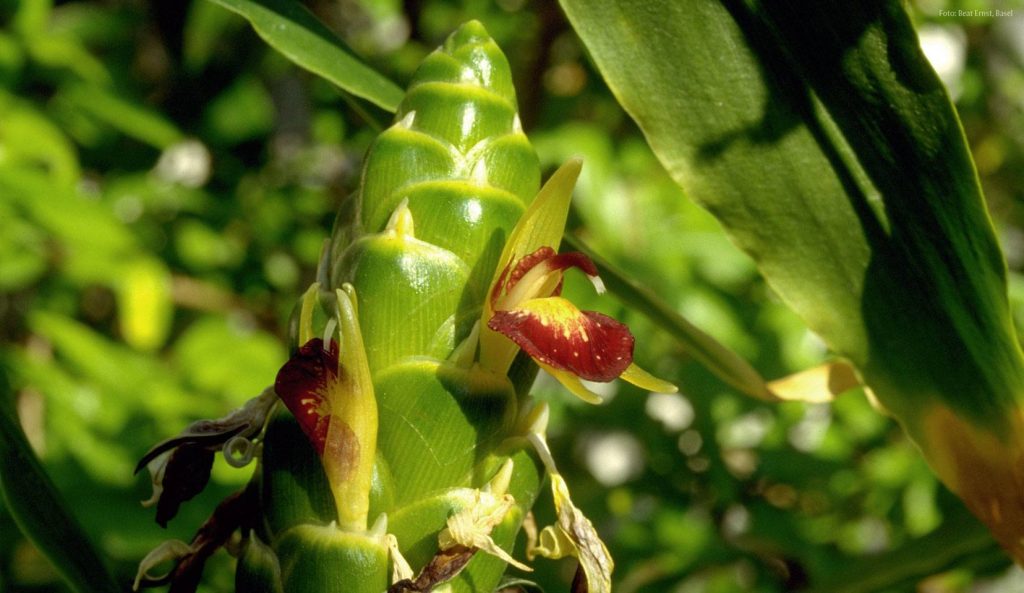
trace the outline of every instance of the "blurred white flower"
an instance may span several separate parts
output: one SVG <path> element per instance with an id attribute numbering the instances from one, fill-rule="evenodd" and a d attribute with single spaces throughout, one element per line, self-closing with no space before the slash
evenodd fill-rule
<path id="1" fill-rule="evenodd" d="M 692 405 L 686 397 L 677 393 L 651 393 L 648 397 L 645 404 L 645 410 L 648 416 L 662 423 L 667 430 L 675 432 L 684 430 L 690 426 L 694 419 L 694 410 Z"/>
<path id="2" fill-rule="evenodd" d="M 631 435 L 625 432 L 613 432 L 593 436 L 586 444 L 586 464 L 592 475 L 603 485 L 607 487 L 617 486 L 637 476 L 642 473 L 644 464 L 642 447 L 638 441 Z"/>
<path id="3" fill-rule="evenodd" d="M 207 148 L 200 141 L 193 139 L 189 139 L 175 144 L 165 149 L 159 158 L 154 170 L 155 174 L 162 180 L 193 188 L 200 187 L 208 181 L 211 171 L 211 155 Z"/>

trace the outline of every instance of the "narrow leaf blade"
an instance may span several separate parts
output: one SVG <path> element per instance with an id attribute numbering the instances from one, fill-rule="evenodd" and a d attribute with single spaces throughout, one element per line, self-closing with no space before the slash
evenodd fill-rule
<path id="1" fill-rule="evenodd" d="M 388 111 L 395 112 L 403 96 L 402 89 L 352 55 L 351 51 L 324 24 L 319 21 L 298 2 L 293 0 L 210 0 L 246 18 L 258 34 L 273 47 L 298 65 L 332 82 L 345 91 L 369 101 Z"/>
<path id="2" fill-rule="evenodd" d="M 13 399 L 2 368 L 0 368 L 0 493 L 19 528 L 49 560 L 73 590 L 80 593 L 116 593 L 121 590 L 108 572 L 98 552 L 67 507 L 32 451 L 18 422 L 12 405 Z"/>

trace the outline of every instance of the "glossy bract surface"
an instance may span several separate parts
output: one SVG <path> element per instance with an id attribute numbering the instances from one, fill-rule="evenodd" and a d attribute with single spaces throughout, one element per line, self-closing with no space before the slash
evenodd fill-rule
<path id="1" fill-rule="evenodd" d="M 474 365 L 472 356 L 450 360 L 455 349 L 473 336 L 501 250 L 539 187 L 539 161 L 520 127 L 508 62 L 478 22 L 466 23 L 423 62 L 399 108 L 394 124 L 381 134 L 367 153 L 361 186 L 337 224 L 320 271 L 319 301 L 329 319 L 336 303 L 352 301 L 380 418 L 368 519 L 387 514 L 384 528 L 415 571 L 423 569 L 439 550 L 438 535 L 451 517 L 465 511 L 469 494 L 481 490 L 512 458 L 512 473 L 505 494 L 514 505 L 488 524 L 476 541 L 493 545 L 491 556 L 478 551 L 450 585 L 454 591 L 491 591 L 504 571 L 507 554 L 540 486 L 540 470 L 524 438 L 510 439 L 531 372 L 515 383 L 506 375 Z M 300 349 L 277 377 L 285 400 L 312 446 L 283 442 L 299 436 L 294 424 L 282 417 L 268 431 L 262 476 L 264 509 L 272 529 L 266 540 L 277 555 L 284 591 L 332 590 L 331 573 L 312 569 L 315 562 L 356 563 L 336 574 L 365 574 L 367 583 L 352 584 L 359 590 L 383 591 L 378 570 L 390 563 L 375 539 L 349 541 L 323 525 L 331 513 L 331 472 L 317 471 L 316 455 L 321 452 L 324 471 L 331 445 L 322 424 L 329 418 L 332 426 L 348 426 L 326 402 L 348 372 L 345 354 L 308 330 L 317 316 L 304 306 L 299 337 Z M 336 497 L 339 517 L 345 501 Z M 313 540 L 309 550 L 298 543 Z"/>

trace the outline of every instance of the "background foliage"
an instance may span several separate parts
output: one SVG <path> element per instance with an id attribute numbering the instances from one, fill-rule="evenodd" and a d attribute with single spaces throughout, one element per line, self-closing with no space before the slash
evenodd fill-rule
<path id="1" fill-rule="evenodd" d="M 264 44 L 243 19 L 210 2 L 0 0 L 0 356 L 27 434 L 78 518 L 127 583 L 140 556 L 168 536 L 187 540 L 217 501 L 247 480 L 250 472 L 216 465 L 213 485 L 163 531 L 137 502 L 149 496 L 147 480 L 130 472 L 147 447 L 199 417 L 217 417 L 262 390 L 284 360 L 285 325 L 295 299 L 309 281 L 338 204 L 356 186 L 361 158 L 387 113 L 346 99 L 327 82 L 298 69 Z M 637 334 L 640 363 L 681 385 L 683 396 L 647 396 L 624 384 L 613 384 L 602 408 L 573 402 L 554 381 L 540 381 L 535 391 L 554 406 L 550 440 L 580 506 L 594 519 L 616 557 L 618 591 L 780 591 L 809 586 L 828 591 L 1016 591 L 1024 579 L 951 494 L 938 485 L 911 444 L 858 393 L 830 405 L 764 404 L 735 393 L 685 356 L 674 342 L 623 303 L 592 297 L 589 286 L 570 284 L 576 303 L 627 319 Z M 463 20 L 479 18 L 511 58 L 525 126 L 548 171 L 574 154 L 586 159 L 571 224 L 575 233 L 772 378 L 820 362 L 823 346 L 765 287 L 750 261 L 728 243 L 711 217 L 683 199 L 598 76 L 556 5 L 540 1 L 326 0 L 308 5 L 371 66 L 403 84 L 421 58 Z M 1024 323 L 1024 4 L 1007 2 L 921 0 L 910 7 L 929 57 L 954 94 L 1007 256 L 1018 327 Z M 0 591 L 64 591 L 53 568 L 20 535 L 0 506 Z M 566 591 L 573 567 L 539 561 L 537 579 L 550 591 Z M 220 553 L 209 567 L 206 591 L 231 590 L 231 559 Z M 940 10 L 1015 10 L 1013 17 L 941 17 Z M 540 507 L 542 525 L 552 510 Z"/>

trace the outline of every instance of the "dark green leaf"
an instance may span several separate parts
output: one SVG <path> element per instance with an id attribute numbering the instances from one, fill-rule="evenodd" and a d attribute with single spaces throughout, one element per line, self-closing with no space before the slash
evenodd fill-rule
<path id="1" fill-rule="evenodd" d="M 1024 447 L 1020 429 L 1024 363 L 1012 326 L 1006 291 L 1006 271 L 958 120 L 944 88 L 923 55 L 908 18 L 898 1 L 788 3 L 774 0 L 677 3 L 563 0 L 562 4 L 619 101 L 640 125 L 656 155 L 683 190 L 718 217 L 736 244 L 751 255 L 772 287 L 836 352 L 852 360 L 878 398 L 912 435 L 937 473 L 1018 557 L 1024 557 L 1022 499 L 1017 461 Z"/>
<path id="2" fill-rule="evenodd" d="M 6 370 L 0 366 L 0 491 L 3 495 L 5 505 L 21 530 L 51 562 L 74 591 L 82 593 L 116 592 L 121 590 L 113 581 L 98 553 L 67 507 L 32 451 L 22 431 L 13 408 L 13 398 L 6 380 Z"/>
<path id="3" fill-rule="evenodd" d="M 1021 393 L 1021 362 L 1010 326 L 1002 261 L 958 123 L 944 90 L 922 56 L 908 20 L 898 2 L 820 3 L 795 9 L 780 2 L 702 2 L 691 5 L 562 0 L 568 14 L 621 103 L 639 123 L 656 153 L 677 182 L 721 220 L 736 243 L 753 256 L 770 284 L 834 350 L 856 362 L 885 404 L 897 415 L 912 414 L 918 402 L 939 400 L 988 422 L 1001 418 L 1004 404 Z"/>

